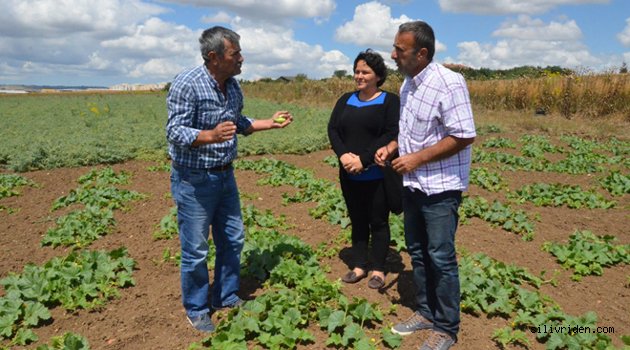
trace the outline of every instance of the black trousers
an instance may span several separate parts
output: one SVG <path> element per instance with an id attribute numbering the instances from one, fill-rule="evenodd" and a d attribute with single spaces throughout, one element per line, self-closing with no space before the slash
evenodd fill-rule
<path id="1" fill-rule="evenodd" d="M 354 181 L 349 179 L 341 172 L 340 177 L 341 188 L 345 200 L 352 226 L 352 255 L 351 268 L 357 267 L 368 270 L 368 251 L 372 258 L 373 270 L 384 271 L 386 259 L 390 243 L 389 211 L 384 189 L 383 180 L 363 181 Z M 369 245 L 371 236 L 371 250 Z"/>

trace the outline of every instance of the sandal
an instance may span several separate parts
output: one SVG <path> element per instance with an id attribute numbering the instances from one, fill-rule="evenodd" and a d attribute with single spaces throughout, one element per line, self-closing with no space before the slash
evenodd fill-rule
<path id="1" fill-rule="evenodd" d="M 354 271 L 350 271 L 347 273 L 341 278 L 343 282 L 352 284 L 356 283 L 366 277 L 367 277 L 367 273 L 365 271 L 361 276 L 357 275 Z"/>
<path id="2" fill-rule="evenodd" d="M 368 287 L 372 289 L 379 289 L 385 286 L 385 282 L 381 277 L 374 275 L 369 279 L 368 283 Z"/>

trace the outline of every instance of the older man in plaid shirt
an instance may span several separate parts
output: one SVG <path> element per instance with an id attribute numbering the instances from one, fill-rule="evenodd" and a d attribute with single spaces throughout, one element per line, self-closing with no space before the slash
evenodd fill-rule
<path id="1" fill-rule="evenodd" d="M 216 309 L 240 306 L 243 302 L 237 294 L 240 282 L 240 256 L 244 241 L 244 231 L 238 190 L 231 163 L 237 157 L 237 133 L 248 135 L 255 131 L 282 128 L 291 123 L 293 119 L 288 111 L 277 111 L 271 119 L 254 120 L 241 114 L 243 107 L 243 95 L 239 84 L 233 76 L 240 74 L 243 60 L 239 43 L 239 34 L 219 26 L 206 29 L 199 39 L 201 52 L 204 64 L 180 73 L 172 83 L 167 97 L 168 117 L 166 132 L 169 145 L 169 154 L 172 160 L 171 189 L 177 208 L 178 223 L 181 246 L 181 283 L 183 304 L 189 321 L 197 330 L 208 332 L 215 330 L 210 315 L 210 307 Z M 209 307 L 209 276 L 207 264 L 209 229 L 212 225 L 212 240 L 216 248 L 214 279 L 211 302 Z"/>
<path id="2" fill-rule="evenodd" d="M 433 61 L 435 49 L 435 38 L 432 28 L 424 22 L 417 21 L 401 24 L 396 36 L 392 56 L 405 78 L 400 90 L 401 108 L 398 140 L 379 150 L 375 157 L 377 163 L 384 164 L 398 148 L 400 156 L 391 162 L 393 169 L 402 174 L 405 188 L 403 195 L 404 220 L 406 245 L 412 261 L 414 284 L 416 288 L 415 300 L 417 309 L 409 319 L 392 327 L 393 332 L 404 335 L 423 329 L 431 330 L 420 350 L 447 350 L 456 342 L 460 321 L 460 290 L 454 238 L 458 221 L 458 210 L 463 193 L 468 187 L 471 158 L 471 145 L 474 141 L 476 134 L 467 86 L 462 76 Z"/>

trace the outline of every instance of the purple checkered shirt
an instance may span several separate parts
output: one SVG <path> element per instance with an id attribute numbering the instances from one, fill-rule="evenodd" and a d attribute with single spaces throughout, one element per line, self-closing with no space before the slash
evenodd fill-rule
<path id="1" fill-rule="evenodd" d="M 437 63 L 431 63 L 413 78 L 407 77 L 400 88 L 401 111 L 400 116 L 398 141 L 400 154 L 404 155 L 418 151 L 435 144 L 442 139 L 449 135 L 459 138 L 474 138 L 476 134 L 469 95 L 465 80 L 462 75 L 454 72 Z M 471 145 L 450 157 L 423 165 L 403 176 L 404 186 L 420 190 L 429 195 L 451 190 L 466 191 L 468 187 L 471 158 Z"/>

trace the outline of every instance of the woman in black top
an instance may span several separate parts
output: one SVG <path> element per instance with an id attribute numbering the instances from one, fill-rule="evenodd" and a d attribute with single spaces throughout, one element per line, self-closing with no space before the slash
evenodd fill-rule
<path id="1" fill-rule="evenodd" d="M 377 53 L 369 49 L 356 56 L 353 68 L 357 91 L 345 93 L 337 102 L 332 112 L 328 127 L 328 134 L 332 147 L 340 162 L 340 183 L 352 225 L 352 253 L 351 270 L 341 278 L 345 283 L 355 283 L 368 276 L 368 250 L 370 235 L 372 239 L 370 252 L 373 262 L 372 274 L 367 286 L 376 289 L 383 287 L 385 282 L 385 262 L 390 242 L 389 213 L 381 168 L 374 163 L 375 151 L 397 138 L 400 102 L 398 95 L 379 89 L 386 79 L 387 71 L 383 58 Z"/>

